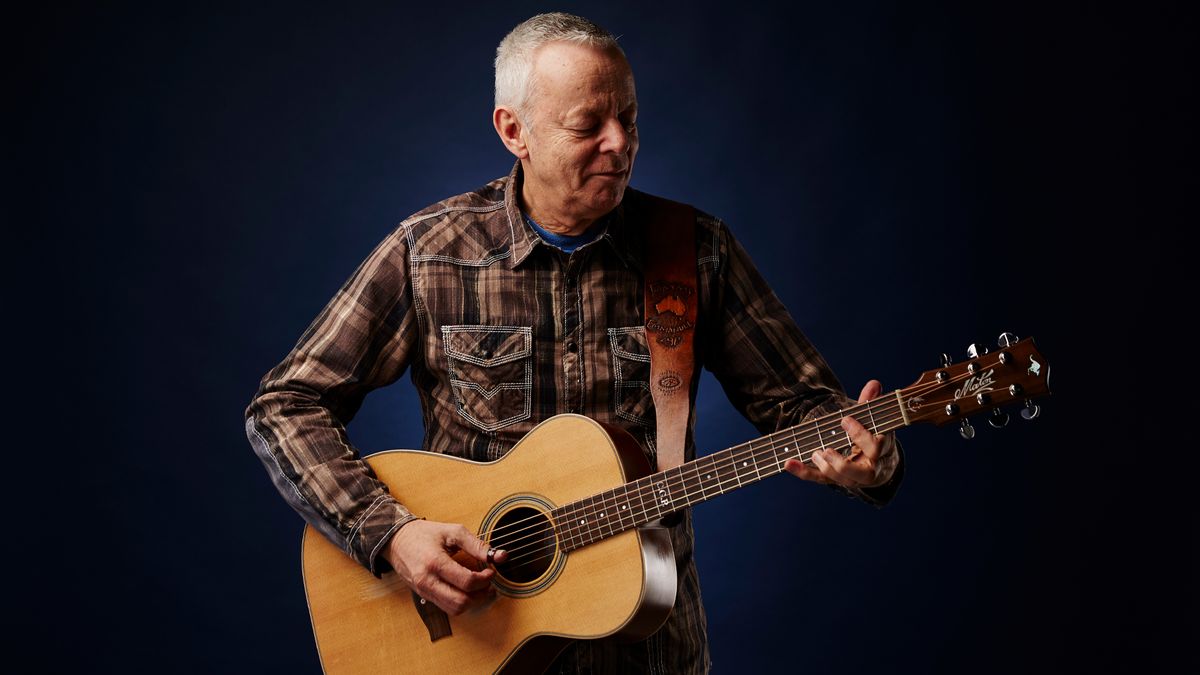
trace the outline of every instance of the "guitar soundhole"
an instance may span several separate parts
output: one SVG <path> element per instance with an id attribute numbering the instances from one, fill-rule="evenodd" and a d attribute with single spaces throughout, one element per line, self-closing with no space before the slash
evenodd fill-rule
<path id="1" fill-rule="evenodd" d="M 556 542 L 553 528 L 547 516 L 539 510 L 526 506 L 519 506 L 506 512 L 500 517 L 492 531 L 490 546 L 507 551 L 508 557 L 505 563 L 496 565 L 498 575 L 510 584 L 519 585 L 529 584 L 544 576 L 556 559 Z"/>

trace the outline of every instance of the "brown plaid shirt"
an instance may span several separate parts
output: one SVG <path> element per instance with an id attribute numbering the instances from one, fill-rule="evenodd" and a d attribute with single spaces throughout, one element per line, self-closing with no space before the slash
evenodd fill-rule
<path id="1" fill-rule="evenodd" d="M 538 423 L 558 413 L 580 413 L 630 431 L 654 463 L 656 418 L 648 384 L 649 356 L 644 329 L 641 232 L 625 224 L 641 199 L 634 189 L 608 218 L 601 236 L 568 255 L 542 241 L 523 219 L 516 199 L 521 179 L 519 162 L 508 177 L 433 205 L 407 219 L 377 247 L 309 327 L 283 362 L 267 373 L 246 414 L 249 440 L 284 497 L 304 518 L 376 575 L 388 565 L 379 555 L 390 535 L 415 517 L 377 479 L 349 442 L 345 429 L 369 391 L 395 382 L 407 369 L 420 395 L 425 431 L 423 449 L 481 461 L 498 459 Z M 848 404 L 840 384 L 720 220 L 696 211 L 699 310 L 696 335 L 696 362 L 716 375 L 733 404 L 764 434 Z M 620 645 L 603 640 L 576 644 L 559 661 L 565 671 L 707 672 L 706 625 L 693 558 L 690 516 L 671 529 L 680 573 L 677 603 L 664 629 L 642 643 Z M 884 490 L 860 495 L 877 504 L 889 500 L 898 479 Z M 689 435 L 687 459 L 696 455 Z"/>

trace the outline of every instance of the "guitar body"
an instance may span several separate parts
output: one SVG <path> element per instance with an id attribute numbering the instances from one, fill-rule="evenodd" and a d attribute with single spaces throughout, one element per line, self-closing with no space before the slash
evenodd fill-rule
<path id="1" fill-rule="evenodd" d="M 639 527 L 565 553 L 551 541 L 541 562 L 497 576 L 497 600 L 449 619 L 450 634 L 434 639 L 411 591 L 393 571 L 376 578 L 309 526 L 302 541 L 304 582 L 318 650 L 326 673 L 445 672 L 463 673 L 508 672 L 541 672 L 573 639 L 592 639 L 617 634 L 633 640 L 649 636 L 664 622 L 674 604 L 677 574 L 668 531 L 659 527 Z M 576 415 L 559 415 L 537 426 L 501 460 L 484 464 L 431 453 L 400 450 L 380 453 L 366 458 L 378 476 L 410 511 L 434 521 L 460 523 L 490 542 L 489 533 L 518 530 L 530 522 L 547 521 L 550 509 L 626 484 L 650 472 L 644 456 L 629 434 Z"/>

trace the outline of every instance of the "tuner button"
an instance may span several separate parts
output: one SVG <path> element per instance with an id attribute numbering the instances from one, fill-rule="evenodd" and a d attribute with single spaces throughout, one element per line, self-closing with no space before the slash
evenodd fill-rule
<path id="1" fill-rule="evenodd" d="M 953 363 L 951 359 L 947 353 L 942 353 L 940 358 L 941 366 L 944 367 L 949 367 Z"/>
<path id="2" fill-rule="evenodd" d="M 949 380 L 949 375 L 944 371 L 939 371 L 936 376 L 938 382 L 943 384 Z"/>
<path id="3" fill-rule="evenodd" d="M 948 416 L 956 416 L 959 412 L 959 405 L 952 403 L 946 405 L 945 411 Z"/>
<path id="4" fill-rule="evenodd" d="M 1027 399 L 1025 405 L 1021 411 L 1021 417 L 1030 422 L 1040 416 L 1040 406 Z"/>
<path id="5" fill-rule="evenodd" d="M 1019 339 L 1016 335 L 1008 332 L 1003 332 L 998 339 L 998 346 L 1003 347 L 1010 347 L 1016 343 Z"/>
<path id="6" fill-rule="evenodd" d="M 987 354 L 989 350 L 986 346 L 980 346 L 976 343 L 972 343 L 967 349 L 968 356 L 973 359 L 983 355 Z"/>
<path id="7" fill-rule="evenodd" d="M 1009 393 L 1015 398 L 1022 396 L 1023 392 L 1023 387 L 1019 384 L 1015 383 L 1009 386 Z"/>
<path id="8" fill-rule="evenodd" d="M 988 420 L 990 426 L 997 429 L 1005 427 L 1010 422 L 1010 416 L 1006 413 L 997 408 L 993 410 Z"/>
<path id="9" fill-rule="evenodd" d="M 962 437 L 967 440 L 973 439 L 975 435 L 975 430 L 968 420 L 965 419 L 961 421 L 959 432 Z"/>

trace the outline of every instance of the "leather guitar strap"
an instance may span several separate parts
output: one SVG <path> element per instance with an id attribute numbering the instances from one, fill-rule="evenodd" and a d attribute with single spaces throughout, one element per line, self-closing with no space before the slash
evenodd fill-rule
<path id="1" fill-rule="evenodd" d="M 657 418 L 657 459 L 659 471 L 683 464 L 689 423 L 690 399 L 694 370 L 694 333 L 698 314 L 697 267 L 695 236 L 695 210 L 692 206 L 646 195 L 646 215 L 641 226 L 645 235 L 645 324 L 651 360 L 650 386 Z"/>

